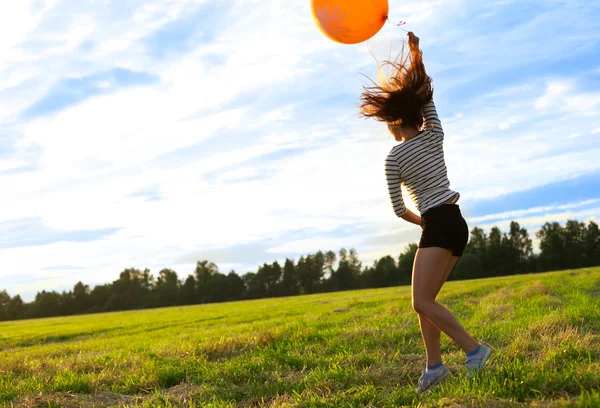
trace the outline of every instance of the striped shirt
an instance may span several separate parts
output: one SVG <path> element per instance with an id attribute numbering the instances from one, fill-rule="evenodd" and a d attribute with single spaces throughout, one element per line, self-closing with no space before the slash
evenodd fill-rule
<path id="1" fill-rule="evenodd" d="M 443 146 L 444 134 L 433 100 L 423 107 L 424 124 L 423 130 L 414 137 L 395 146 L 390 152 L 385 161 L 385 170 L 389 193 L 395 214 L 400 218 L 407 211 L 402 197 L 401 184 L 405 186 L 412 199 L 421 214 L 454 198 L 454 202 L 459 199 L 460 194 L 450 189 L 450 183 L 447 176 L 447 170 L 444 159 Z"/>

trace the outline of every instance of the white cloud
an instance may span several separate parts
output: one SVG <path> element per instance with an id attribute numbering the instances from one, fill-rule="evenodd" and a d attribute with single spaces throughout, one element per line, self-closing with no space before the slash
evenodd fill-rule
<path id="1" fill-rule="evenodd" d="M 489 214 L 484 216 L 474 217 L 469 220 L 473 223 L 484 223 L 490 220 L 509 220 L 520 219 L 535 214 L 546 214 L 550 213 L 553 214 L 557 212 L 570 214 L 573 212 L 566 212 L 563 210 L 571 210 L 600 203 L 600 199 L 596 199 L 592 200 L 587 200 L 580 202 L 571 203 L 563 205 L 536 207 L 523 210 L 510 211 L 498 214 Z M 555 215 L 551 215 L 550 219 Z"/>

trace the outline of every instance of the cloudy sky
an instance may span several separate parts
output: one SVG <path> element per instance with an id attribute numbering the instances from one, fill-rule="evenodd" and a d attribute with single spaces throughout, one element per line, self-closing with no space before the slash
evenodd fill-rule
<path id="1" fill-rule="evenodd" d="M 29 300 L 41 289 L 64 290 L 80 280 L 91 285 L 113 281 L 124 268 L 175 269 L 182 278 L 193 272 L 196 261 L 206 259 L 217 263 L 221 271 L 254 272 L 259 264 L 319 251 L 355 247 L 366 265 L 385 254 L 398 255 L 407 243 L 419 240 L 419 229 L 395 217 L 387 193 L 383 169 L 384 158 L 394 144 L 383 124 L 358 118 L 356 104 L 366 77 L 376 75 L 376 65 L 368 50 L 381 59 L 400 50 L 404 32 L 389 23 L 368 44 L 340 45 L 325 38 L 313 25 L 308 0 L 148 0 L 144 1 L 78 0 L 19 0 L 0 4 L 0 287 Z M 585 0 L 422 0 L 418 2 L 390 0 L 390 18 L 409 22 L 405 27 L 420 36 L 426 66 L 434 80 L 436 104 L 446 132 L 445 152 L 452 187 L 462 194 L 460 204 L 470 226 L 505 228 L 514 219 L 533 232 L 546 221 L 599 220 L 600 208 L 600 6 Z"/>

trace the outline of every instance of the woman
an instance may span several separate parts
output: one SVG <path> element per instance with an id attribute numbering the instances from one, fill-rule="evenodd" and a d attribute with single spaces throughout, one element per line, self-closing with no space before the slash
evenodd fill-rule
<path id="1" fill-rule="evenodd" d="M 438 293 L 467 244 L 469 234 L 468 227 L 456 203 L 460 196 L 458 192 L 451 190 L 444 159 L 443 146 L 444 133 L 434 105 L 431 79 L 426 73 L 419 47 L 419 38 L 409 31 L 410 64 L 406 59 L 398 63 L 386 62 L 395 70 L 389 78 L 384 78 L 380 65 L 379 70 L 380 85 L 374 83 L 361 94 L 361 115 L 385 122 L 396 141 L 401 142 L 392 149 L 385 162 L 386 177 L 393 208 L 397 216 L 422 227 L 422 234 L 413 267 L 412 286 L 412 304 L 419 317 L 420 327 L 426 350 L 427 366 L 418 382 L 417 392 L 423 393 L 450 375 L 449 370 L 443 365 L 440 349 L 440 330 L 451 337 L 467 355 L 466 365 L 470 379 L 474 372 L 482 368 L 489 357 L 491 350 L 487 346 L 478 344 L 464 329 L 454 315 L 435 300 Z M 407 209 L 404 204 L 401 191 L 401 183 L 405 186 L 420 212 L 420 216 Z"/>

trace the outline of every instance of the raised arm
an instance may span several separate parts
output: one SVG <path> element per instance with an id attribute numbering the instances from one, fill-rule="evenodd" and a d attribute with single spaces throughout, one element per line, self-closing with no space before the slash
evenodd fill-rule
<path id="1" fill-rule="evenodd" d="M 427 74 L 422 58 L 422 52 L 419 47 L 419 38 L 411 32 L 408 33 L 409 41 L 408 41 L 411 54 L 411 65 L 408 70 L 408 75 L 410 75 L 412 85 L 419 96 L 423 97 L 425 104 L 422 109 L 424 121 L 424 129 L 434 131 L 443 134 L 443 129 L 433 101 L 433 90 L 431 84 L 431 79 Z"/>
<path id="2" fill-rule="evenodd" d="M 440 119 L 439 119 L 433 99 L 423 107 L 422 111 L 424 119 L 423 127 L 425 130 L 429 130 L 443 134 L 443 130 Z"/>

